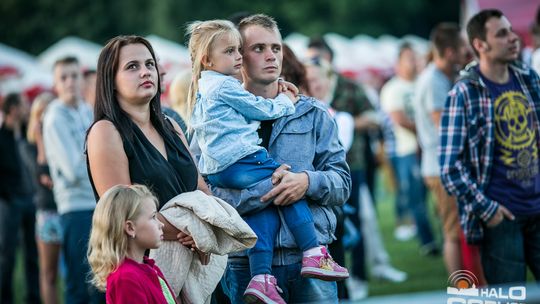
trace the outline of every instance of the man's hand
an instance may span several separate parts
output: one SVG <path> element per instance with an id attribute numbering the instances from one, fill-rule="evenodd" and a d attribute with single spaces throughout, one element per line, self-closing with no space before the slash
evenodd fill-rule
<path id="1" fill-rule="evenodd" d="M 278 184 L 285 175 L 291 168 L 290 166 L 286 164 L 282 164 L 275 170 L 271 177 L 272 184 L 274 185 Z"/>
<path id="2" fill-rule="evenodd" d="M 503 221 L 505 217 L 510 220 L 514 220 L 515 218 L 513 214 L 505 207 L 501 205 L 499 205 L 498 209 L 494 216 L 488 221 L 486 225 L 488 228 L 492 228 L 498 225 Z"/>
<path id="3" fill-rule="evenodd" d="M 309 184 L 309 179 L 307 174 L 303 172 L 299 173 L 295 173 L 283 170 L 282 170 L 280 178 L 280 182 L 270 191 L 268 193 L 261 197 L 261 201 L 265 202 L 274 199 L 273 204 L 280 206 L 286 206 L 291 204 L 303 198 L 308 188 Z M 271 179 L 274 180 L 274 174 Z"/>

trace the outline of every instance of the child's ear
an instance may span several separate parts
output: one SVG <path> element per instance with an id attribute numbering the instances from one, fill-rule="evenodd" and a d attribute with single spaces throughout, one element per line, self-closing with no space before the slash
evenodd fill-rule
<path id="1" fill-rule="evenodd" d="M 134 238 L 136 234 L 136 231 L 134 223 L 132 221 L 128 220 L 129 221 L 126 221 L 124 226 L 124 230 L 129 237 Z"/>
<path id="2" fill-rule="evenodd" d="M 207 68 L 212 66 L 212 64 L 210 60 L 208 55 L 203 55 L 202 59 L 201 61 L 204 67 Z"/>

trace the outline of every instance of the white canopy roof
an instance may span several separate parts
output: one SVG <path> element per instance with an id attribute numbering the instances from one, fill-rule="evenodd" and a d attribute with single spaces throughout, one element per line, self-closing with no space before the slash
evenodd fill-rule
<path id="1" fill-rule="evenodd" d="M 12 91 L 20 92 L 35 87 L 40 87 L 46 89 L 52 88 L 52 76 L 50 72 L 42 68 L 33 56 L 22 51 L 1 43 L 0 44 L 0 68 L 14 71 L 14 75 L 8 75 L 0 79 L 0 90 L 4 93 Z"/>
<path id="2" fill-rule="evenodd" d="M 99 44 L 73 36 L 69 36 L 60 40 L 48 48 L 37 57 L 41 65 L 46 69 L 51 70 L 55 61 L 63 57 L 70 56 L 76 57 L 79 61 L 83 69 L 96 69 L 98 58 L 102 48 Z"/>

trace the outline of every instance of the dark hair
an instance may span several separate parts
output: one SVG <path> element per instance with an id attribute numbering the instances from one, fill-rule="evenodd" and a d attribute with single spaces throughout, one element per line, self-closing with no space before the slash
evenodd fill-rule
<path id="1" fill-rule="evenodd" d="M 124 46 L 134 44 L 143 44 L 149 51 L 156 64 L 156 69 L 158 69 L 155 53 L 151 45 L 145 38 L 138 36 L 117 36 L 108 41 L 108 42 L 102 50 L 99 57 L 97 67 L 96 90 L 96 98 L 94 108 L 94 123 L 104 119 L 112 122 L 121 134 L 125 135 L 128 139 L 132 139 L 133 135 L 132 123 L 127 113 L 121 108 L 116 96 L 115 85 L 115 78 L 118 70 L 120 55 L 120 51 Z M 161 110 L 160 99 L 160 92 L 158 88 L 156 95 L 150 100 L 150 119 L 152 124 L 163 137 L 172 136 L 174 130 L 170 124 L 166 124 Z M 157 76 L 157 88 L 161 87 L 160 79 Z M 158 75 L 160 70 L 157 70 Z"/>
<path id="2" fill-rule="evenodd" d="M 309 42 L 307 47 L 309 48 L 313 48 L 327 52 L 330 56 L 330 60 L 333 60 L 334 56 L 334 53 L 332 49 L 323 37 L 312 37 Z"/>
<path id="3" fill-rule="evenodd" d="M 478 52 L 474 47 L 473 43 L 474 39 L 479 39 L 485 42 L 486 38 L 486 29 L 485 25 L 489 19 L 493 17 L 500 18 L 504 15 L 500 10 L 496 9 L 487 9 L 481 11 L 472 17 L 468 22 L 466 30 L 467 30 L 468 38 L 470 44 L 476 56 L 480 56 Z"/>
<path id="4" fill-rule="evenodd" d="M 83 72 L 83 78 L 85 79 L 91 76 L 96 74 L 97 73 L 96 70 L 92 69 L 88 69 Z"/>
<path id="5" fill-rule="evenodd" d="M 405 51 L 409 50 L 413 51 L 414 50 L 412 44 L 410 42 L 406 41 L 399 46 L 398 54 L 398 58 L 402 58 L 401 57 Z"/>
<path id="6" fill-rule="evenodd" d="M 437 25 L 431 32 L 430 39 L 436 52 L 442 56 L 444 54 L 444 50 L 448 48 L 455 50 L 459 47 L 462 42 L 461 37 L 460 28 L 457 24 L 453 23 L 444 22 Z"/>
<path id="7" fill-rule="evenodd" d="M 53 65 L 53 70 L 59 65 L 65 65 L 74 64 L 79 65 L 79 61 L 76 57 L 72 56 L 65 56 L 67 57 L 63 57 L 56 60 Z"/>
<path id="8" fill-rule="evenodd" d="M 3 101 L 1 111 L 6 115 L 8 115 L 13 107 L 19 107 L 22 101 L 21 96 L 19 93 L 9 93 L 4 99 Z"/>
<path id="9" fill-rule="evenodd" d="M 284 79 L 296 85 L 300 88 L 304 90 L 306 95 L 311 95 L 308 82 L 306 76 L 306 70 L 304 66 L 298 59 L 292 50 L 285 44 L 283 44 L 282 49 L 283 55 L 282 70 L 281 74 Z"/>

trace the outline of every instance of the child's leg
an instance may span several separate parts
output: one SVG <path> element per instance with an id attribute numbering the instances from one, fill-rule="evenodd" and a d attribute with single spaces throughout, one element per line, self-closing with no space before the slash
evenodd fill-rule
<path id="1" fill-rule="evenodd" d="M 336 281 L 346 279 L 349 275 L 348 270 L 335 262 L 327 251 L 325 246 L 319 245 L 311 212 L 307 204 L 307 200 L 301 200 L 288 206 L 281 207 L 284 219 L 292 233 L 299 248 L 303 251 L 303 255 L 301 273 L 302 276 L 316 278 L 328 281 Z"/>
<path id="2" fill-rule="evenodd" d="M 209 175 L 207 177 L 210 183 L 215 186 L 224 188 L 243 189 L 247 189 L 264 180 L 271 177 L 273 173 L 279 166 L 273 159 L 269 157 L 266 150 L 260 150 L 243 158 L 234 163 L 221 172 Z"/>
<path id="3" fill-rule="evenodd" d="M 248 254 L 251 272 L 252 277 L 261 274 L 271 274 L 274 242 L 280 225 L 278 212 L 276 207 L 270 204 L 268 207 L 254 214 L 244 217 L 244 219 L 257 235 L 258 239 L 254 247 L 248 250 Z"/>
<path id="4" fill-rule="evenodd" d="M 287 225 L 294 237 L 297 245 L 303 252 L 319 246 L 315 228 L 311 212 L 309 208 L 306 200 L 300 200 L 290 205 L 282 207 L 280 207 L 285 221 Z"/>

